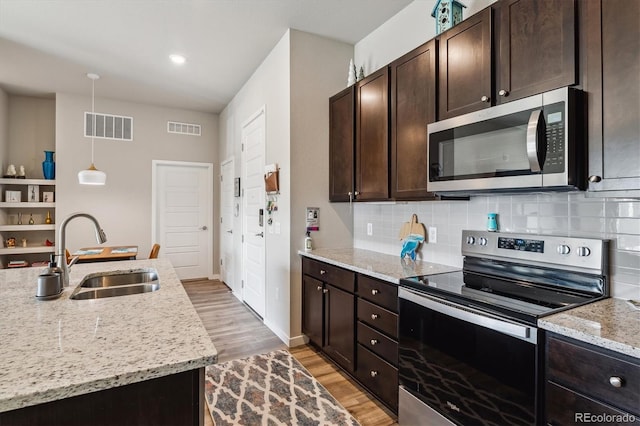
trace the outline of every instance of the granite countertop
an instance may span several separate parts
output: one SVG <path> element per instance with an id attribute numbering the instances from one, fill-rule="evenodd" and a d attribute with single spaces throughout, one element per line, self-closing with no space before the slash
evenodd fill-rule
<path id="1" fill-rule="evenodd" d="M 638 358 L 640 358 L 640 310 L 634 310 L 626 300 L 610 298 L 545 317 L 538 320 L 538 324 L 541 328 L 588 343 Z"/>
<path id="2" fill-rule="evenodd" d="M 13 270 L 0 270 L 0 395 L 0 412 L 11 410 L 199 368 L 216 362 L 217 352 L 169 261 L 159 259 L 153 260 L 109 262 L 74 265 L 71 269 L 70 284 L 59 299 L 44 301 L 35 300 L 37 277 L 44 268 L 28 268 Z M 153 268 L 158 270 L 160 289 L 155 292 L 90 300 L 70 300 L 69 296 L 83 277 L 91 272 L 132 269 L 130 268 Z"/>
<path id="3" fill-rule="evenodd" d="M 395 256 L 362 249 L 346 248 L 333 249 L 323 248 L 310 251 L 299 251 L 300 255 L 347 269 L 399 285 L 399 279 L 419 275 L 430 275 L 460 270 L 461 268 L 452 266 L 433 263 L 418 260 L 414 261 L 407 259 L 401 260 L 399 256 Z"/>

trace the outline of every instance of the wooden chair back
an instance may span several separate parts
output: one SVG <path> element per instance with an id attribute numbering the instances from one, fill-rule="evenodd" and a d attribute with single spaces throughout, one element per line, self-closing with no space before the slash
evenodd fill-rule
<path id="1" fill-rule="evenodd" d="M 158 255 L 160 249 L 160 245 L 156 243 L 156 244 L 153 245 L 149 256 L 149 259 L 155 259 L 159 256 Z"/>

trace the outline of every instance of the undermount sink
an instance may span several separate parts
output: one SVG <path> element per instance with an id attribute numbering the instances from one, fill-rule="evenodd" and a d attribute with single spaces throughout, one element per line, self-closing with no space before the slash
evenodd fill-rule
<path id="1" fill-rule="evenodd" d="M 160 286 L 157 271 L 150 269 L 138 269 L 140 270 L 113 271 L 89 274 L 83 279 L 70 296 L 71 299 L 80 300 L 94 299 L 119 296 L 152 292 L 159 290 Z"/>

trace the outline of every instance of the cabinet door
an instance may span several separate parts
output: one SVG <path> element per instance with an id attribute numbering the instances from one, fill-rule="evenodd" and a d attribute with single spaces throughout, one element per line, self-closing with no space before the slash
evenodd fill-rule
<path id="1" fill-rule="evenodd" d="M 438 119 L 440 120 L 482 109 L 491 106 L 492 86 L 491 41 L 491 8 L 486 8 L 447 31 L 442 33 L 439 39 L 438 56 L 439 67 L 438 94 L 439 98 Z"/>
<path id="2" fill-rule="evenodd" d="M 355 118 L 354 101 L 355 91 L 353 85 L 330 98 L 329 103 L 330 112 L 329 147 L 329 201 L 350 201 L 354 188 L 354 124 Z"/>
<path id="3" fill-rule="evenodd" d="M 307 275 L 303 275 L 303 282 L 302 295 L 303 299 L 302 306 L 302 332 L 308 337 L 310 341 L 318 347 L 322 347 L 323 343 L 323 284 L 322 282 Z"/>
<path id="4" fill-rule="evenodd" d="M 496 19 L 499 51 L 496 55 L 496 91 L 495 102 L 498 104 L 544 92 L 576 83 L 576 9 L 574 0 L 506 0 L 499 3 Z"/>
<path id="5" fill-rule="evenodd" d="M 633 190 L 635 196 L 640 195 L 640 106 L 640 40 L 638 34 L 638 24 L 640 20 L 640 1 L 608 0 L 606 1 L 587 1 L 582 3 L 586 9 L 587 45 L 587 72 L 585 86 L 588 92 L 589 154 L 589 191 Z"/>
<path id="6" fill-rule="evenodd" d="M 350 372 L 354 372 L 355 330 L 355 296 L 326 283 L 325 304 L 325 345 L 323 349 L 334 361 Z"/>
<path id="7" fill-rule="evenodd" d="M 427 124 L 436 121 L 436 40 L 432 40 L 392 63 L 390 67 L 391 74 L 391 197 L 399 200 L 434 198 L 427 190 Z"/>
<path id="8" fill-rule="evenodd" d="M 388 94 L 389 89 L 388 78 L 388 68 L 386 67 L 357 83 L 356 116 L 356 200 L 384 200 L 389 198 L 389 138 L 388 113 L 389 109 Z"/>

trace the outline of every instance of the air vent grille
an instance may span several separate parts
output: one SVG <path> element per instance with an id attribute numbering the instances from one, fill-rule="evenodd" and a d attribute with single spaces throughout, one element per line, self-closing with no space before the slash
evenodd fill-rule
<path id="1" fill-rule="evenodd" d="M 197 136 L 201 136 L 201 125 L 197 124 L 176 122 L 172 121 L 167 121 L 167 129 L 168 133 L 182 134 L 187 135 Z"/>
<path id="2" fill-rule="evenodd" d="M 96 129 L 93 135 L 96 138 L 130 141 L 133 141 L 133 118 L 131 117 L 99 113 L 95 113 L 95 125 Z M 91 137 L 93 132 L 92 130 L 93 116 L 92 112 L 85 112 L 85 118 L 84 133 L 85 137 Z"/>

